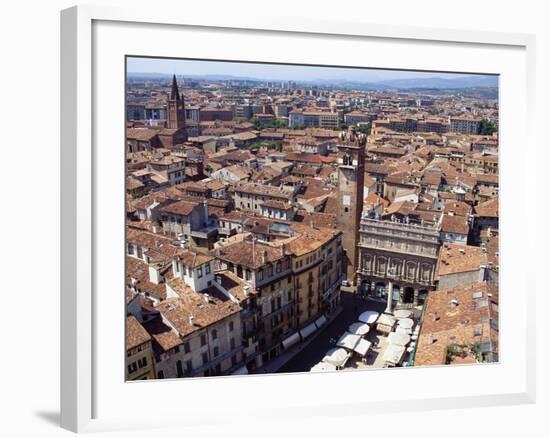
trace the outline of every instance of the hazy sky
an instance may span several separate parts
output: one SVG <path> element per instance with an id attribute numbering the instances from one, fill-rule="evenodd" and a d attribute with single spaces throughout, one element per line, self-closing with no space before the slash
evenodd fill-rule
<path id="1" fill-rule="evenodd" d="M 318 67 L 283 65 L 251 63 L 204 61 L 152 58 L 127 58 L 128 66 L 127 73 L 160 73 L 175 74 L 179 76 L 192 75 L 226 75 L 257 78 L 263 80 L 290 80 L 303 81 L 325 79 L 340 79 L 366 82 L 395 79 L 431 77 L 454 78 L 462 76 L 471 76 L 471 74 L 455 74 L 432 72 L 421 72 L 369 69 L 355 69 L 335 67 Z"/>

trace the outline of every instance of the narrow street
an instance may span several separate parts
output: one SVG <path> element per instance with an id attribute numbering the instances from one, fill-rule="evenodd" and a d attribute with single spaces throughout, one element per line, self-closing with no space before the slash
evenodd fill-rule
<path id="1" fill-rule="evenodd" d="M 356 322 L 359 315 L 366 310 L 375 310 L 379 312 L 383 312 L 385 307 L 385 303 L 376 301 L 361 299 L 349 293 L 341 293 L 343 310 L 324 330 L 301 351 L 278 370 L 278 372 L 309 372 L 312 367 L 323 359 L 327 351 L 334 347 L 340 337 L 352 323 Z"/>

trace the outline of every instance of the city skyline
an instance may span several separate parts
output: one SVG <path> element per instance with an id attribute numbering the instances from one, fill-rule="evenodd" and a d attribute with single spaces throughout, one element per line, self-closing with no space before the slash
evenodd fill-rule
<path id="1" fill-rule="evenodd" d="M 483 79 L 497 76 L 489 74 L 400 70 L 357 67 L 320 66 L 263 63 L 259 62 L 227 61 L 214 61 L 183 59 L 132 57 L 127 57 L 127 75 L 150 74 L 186 76 L 223 76 L 270 81 L 279 81 L 290 80 L 304 82 L 337 81 L 343 81 L 373 83 L 397 80 L 420 79 L 429 79 L 434 78 L 450 80 L 469 78 L 473 77 Z"/>
<path id="2" fill-rule="evenodd" d="M 416 72 L 417 79 L 395 78 L 392 86 L 325 83 L 313 87 L 297 78 L 324 72 L 326 78 L 339 74 L 387 74 L 381 71 L 278 65 L 172 60 L 162 66 L 166 76 L 126 81 L 126 371 L 126 380 L 166 379 L 257 374 L 362 370 L 397 367 L 494 363 L 499 361 L 499 119 L 498 90 L 461 76 L 426 78 L 427 72 Z M 235 72 L 241 75 L 292 75 L 292 80 L 235 81 L 224 75 Z M 196 80 L 189 71 L 212 75 Z M 159 60 L 150 60 L 150 69 L 158 70 Z M 439 90 L 429 90 L 430 84 L 438 84 Z"/>

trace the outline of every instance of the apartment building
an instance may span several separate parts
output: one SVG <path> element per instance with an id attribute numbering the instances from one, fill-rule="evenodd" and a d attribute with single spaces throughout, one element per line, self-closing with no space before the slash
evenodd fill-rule
<path id="1" fill-rule="evenodd" d="M 127 316 L 126 325 L 127 338 L 126 347 L 127 356 L 126 359 L 126 380 L 146 380 L 155 378 L 154 363 L 153 361 L 151 336 L 133 315 Z"/>
<path id="2" fill-rule="evenodd" d="M 450 130 L 453 132 L 458 132 L 466 134 L 472 134 L 476 135 L 480 133 L 481 127 L 481 118 L 473 116 L 464 116 L 456 117 L 450 117 Z"/>
<path id="3" fill-rule="evenodd" d="M 282 341 L 297 332 L 295 313 L 296 300 L 293 288 L 291 258 L 283 246 L 277 247 L 260 242 L 253 237 L 247 239 L 220 246 L 216 253 L 216 257 L 219 261 L 219 269 L 231 272 L 249 285 L 249 293 L 251 297 L 251 304 L 249 309 L 254 316 L 246 327 L 245 331 L 258 340 L 258 344 L 263 362 L 273 359 L 283 351 Z"/>
<path id="4" fill-rule="evenodd" d="M 241 210 L 262 215 L 262 205 L 267 201 L 278 201 L 287 204 L 292 204 L 295 200 L 295 196 L 297 192 L 297 187 L 281 186 L 277 187 L 258 183 L 248 182 L 242 182 L 234 184 L 229 190 L 229 193 L 232 195 L 235 207 Z"/>
<path id="5" fill-rule="evenodd" d="M 171 186 L 179 184 L 185 181 L 186 177 L 185 173 L 186 159 L 171 155 L 169 156 L 165 156 L 150 160 L 147 166 L 148 170 L 157 175 L 167 180 Z"/>
<path id="6" fill-rule="evenodd" d="M 292 110 L 289 114 L 289 128 L 307 128 L 309 127 L 314 128 L 339 129 L 340 125 L 340 118 L 338 112 L 323 111 L 315 109 L 306 109 L 302 110 Z"/>

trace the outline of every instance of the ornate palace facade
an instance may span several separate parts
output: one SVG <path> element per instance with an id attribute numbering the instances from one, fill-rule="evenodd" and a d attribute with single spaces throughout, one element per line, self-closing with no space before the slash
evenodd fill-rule
<path id="1" fill-rule="evenodd" d="M 373 296 L 389 298 L 387 311 L 391 311 L 393 301 L 403 304 L 417 305 L 422 302 L 429 290 L 435 289 L 434 277 L 437 263 L 439 247 L 439 232 L 437 228 L 368 218 L 362 218 L 359 232 L 360 238 L 358 244 L 360 255 L 360 262 L 358 270 L 358 275 L 363 292 Z"/>

